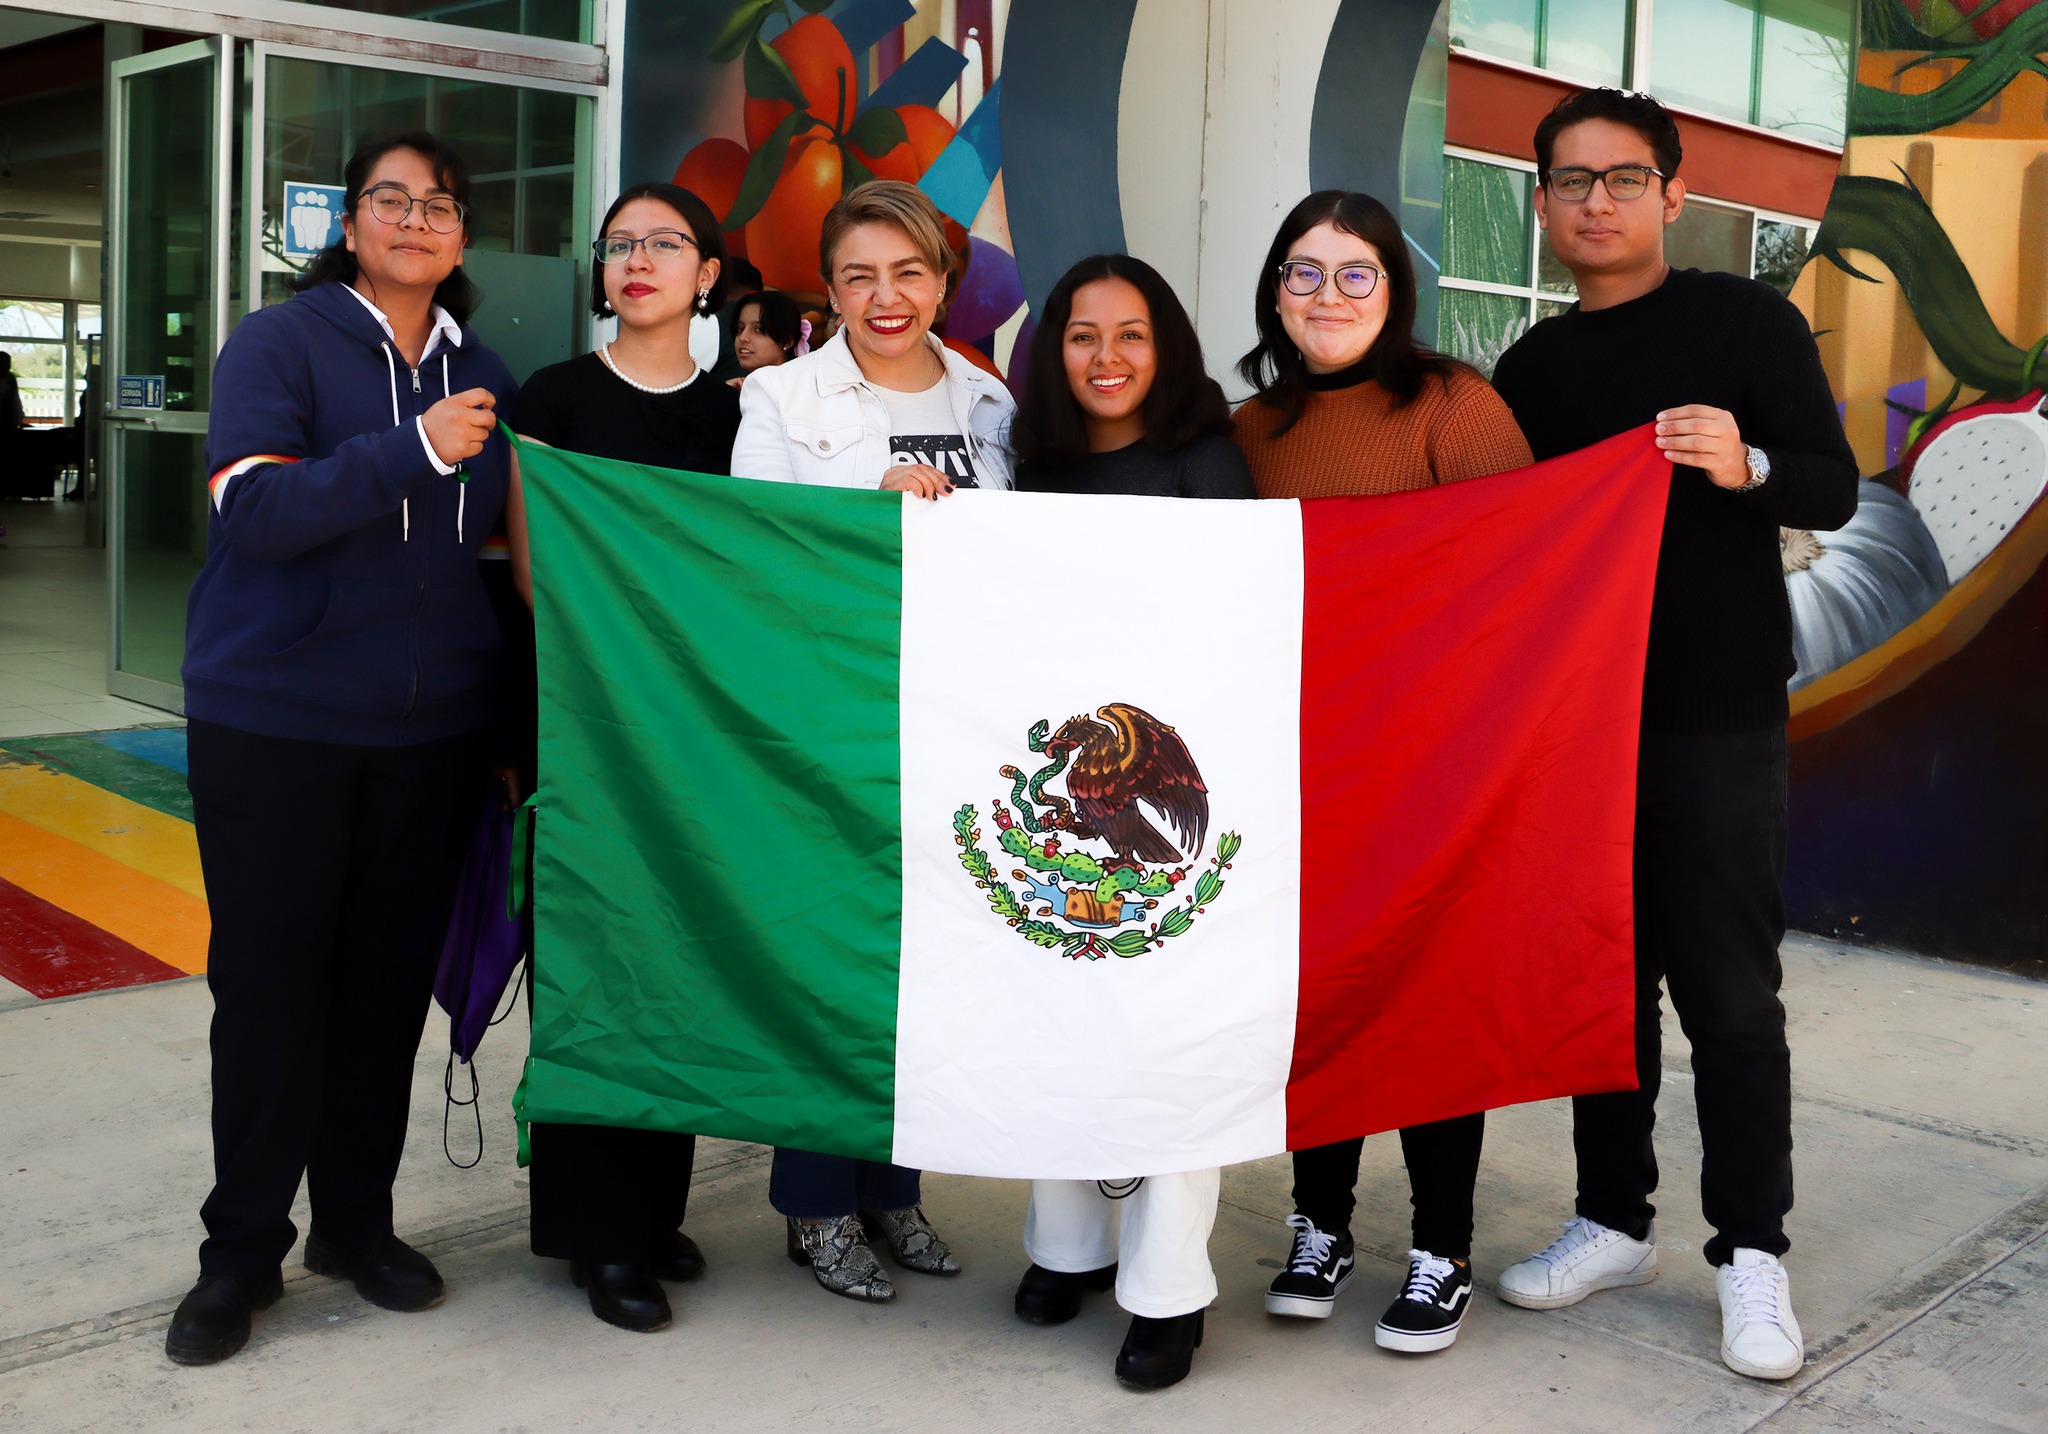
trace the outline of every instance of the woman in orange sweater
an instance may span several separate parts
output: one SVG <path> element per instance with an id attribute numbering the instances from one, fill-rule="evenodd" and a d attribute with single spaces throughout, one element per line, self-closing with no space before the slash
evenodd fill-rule
<path id="1" fill-rule="evenodd" d="M 1478 371 L 1415 343 L 1416 284 L 1400 226 L 1385 205 L 1365 194 L 1328 190 L 1309 194 L 1281 223 L 1259 278 L 1256 307 L 1259 341 L 1238 366 L 1256 394 L 1236 412 L 1237 434 L 1262 499 L 1388 495 L 1526 466 L 1532 454 L 1507 407 Z M 1379 1346 L 1416 1354 L 1446 1348 L 1454 1341 L 1471 1295 L 1473 1196 L 1484 1128 L 1483 1112 L 1400 1130 L 1414 1212 L 1409 1277 L 1375 1329 Z M 1275 1315 L 1326 1318 L 1355 1268 L 1350 1224 L 1362 1139 L 1295 1152 L 1293 1246 L 1287 1266 L 1268 1288 L 1266 1308 Z"/>

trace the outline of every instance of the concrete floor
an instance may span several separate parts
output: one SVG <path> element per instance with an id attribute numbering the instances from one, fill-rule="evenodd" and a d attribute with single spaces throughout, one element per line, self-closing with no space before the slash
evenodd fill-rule
<path id="1" fill-rule="evenodd" d="M 2048 1430 L 2048 1031 L 2048 988 L 2005 975 L 1792 939 L 1786 952 L 1793 1035 L 1800 1198 L 1788 1262 L 1810 1364 L 1785 1386 L 1749 1382 L 1720 1366 L 1712 1271 L 1698 1258 L 1697 1148 L 1682 1041 L 1666 1052 L 1660 1279 L 1545 1315 L 1479 1298 L 1454 1350 L 1408 1359 L 1374 1349 L 1370 1327 L 1393 1290 L 1406 1243 L 1406 1183 L 1392 1136 L 1368 1141 L 1357 1222 L 1362 1274 L 1327 1323 L 1269 1319 L 1258 1297 L 1285 1247 L 1287 1163 L 1281 1158 L 1229 1170 L 1212 1251 L 1223 1290 L 1189 1381 L 1152 1396 L 1123 1393 L 1109 1372 L 1126 1320 L 1104 1299 L 1058 1330 L 1024 1326 L 1010 1313 L 1024 1191 L 1017 1183 L 930 1176 L 925 1206 L 967 1265 L 954 1281 L 902 1276 L 896 1304 L 871 1308 L 827 1296 L 784 1259 L 759 1147 L 704 1141 L 688 1224 L 713 1266 L 703 1284 L 672 1290 L 677 1325 L 643 1337 L 598 1324 L 560 1266 L 525 1253 L 524 1176 L 514 1167 L 507 1103 L 524 1047 L 516 1020 L 489 1035 L 480 1060 L 487 1120 L 483 1163 L 457 1171 L 443 1158 L 438 1017 L 419 1065 L 411 1147 L 398 1192 L 400 1230 L 436 1257 L 452 1289 L 442 1308 L 420 1315 L 387 1314 L 296 1265 L 245 1353 L 213 1369 L 178 1369 L 160 1353 L 167 1317 L 195 1272 L 196 1208 L 208 1184 L 206 990 L 198 980 L 0 1010 L 0 1429 L 32 1430 L 791 1429 L 928 1430 L 1578 1430 L 1870 1434 L 1874 1431 Z M 1568 1109 L 1553 1102 L 1496 1115 L 1481 1178 L 1480 1283 L 1551 1237 L 1569 1209 Z"/>

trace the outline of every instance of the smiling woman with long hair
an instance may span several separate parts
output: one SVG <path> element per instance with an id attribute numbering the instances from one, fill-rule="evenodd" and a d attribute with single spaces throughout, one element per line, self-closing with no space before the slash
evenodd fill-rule
<path id="1" fill-rule="evenodd" d="M 1263 497 L 1349 497 L 1390 494 L 1497 473 L 1531 463 L 1530 450 L 1506 405 L 1477 370 L 1420 346 L 1414 338 L 1415 279 L 1400 226 L 1386 206 L 1367 194 L 1332 190 L 1311 193 L 1284 217 L 1254 287 L 1259 341 L 1238 366 L 1256 395 L 1237 411 L 1238 435 Z M 1409 1277 L 1375 1329 L 1379 1346 L 1415 1354 L 1446 1348 L 1455 1340 L 1470 1294 L 1474 1185 L 1483 1141 L 1484 1115 L 1476 1113 L 1400 1131 L 1414 1209 Z M 1326 1318 L 1354 1269 L 1350 1221 L 1363 1141 L 1354 1139 L 1294 1152 L 1294 1240 L 1286 1269 L 1273 1280 L 1265 1299 L 1269 1313 Z"/>

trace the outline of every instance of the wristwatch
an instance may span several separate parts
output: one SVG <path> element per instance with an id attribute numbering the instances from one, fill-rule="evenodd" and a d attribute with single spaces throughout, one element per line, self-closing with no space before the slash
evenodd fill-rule
<path id="1" fill-rule="evenodd" d="M 1749 444 L 1746 448 L 1747 469 L 1749 476 L 1746 482 L 1730 491 L 1739 493 L 1751 491 L 1763 485 L 1770 476 L 1771 466 L 1767 455 L 1763 449 Z"/>

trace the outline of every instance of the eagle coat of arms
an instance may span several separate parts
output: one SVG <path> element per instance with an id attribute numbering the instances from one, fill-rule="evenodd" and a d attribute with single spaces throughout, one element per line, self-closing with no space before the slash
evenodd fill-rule
<path id="1" fill-rule="evenodd" d="M 981 847 L 977 808 L 963 804 L 952 819 L 960 860 L 997 915 L 1031 942 L 1075 960 L 1138 956 L 1186 933 L 1223 890 L 1223 876 L 1243 843 L 1236 832 L 1223 832 L 1206 864 L 1195 870 L 1207 842 L 1210 794 L 1188 749 L 1174 728 L 1129 703 L 1112 703 L 1068 720 L 1055 732 L 1041 719 L 1026 734 L 1028 749 L 1048 759 L 1034 772 L 1006 763 L 998 771 L 1011 787 L 990 806 L 1001 852 L 1023 863 L 1005 876 Z M 1047 789 L 1058 780 L 1066 795 Z"/>

